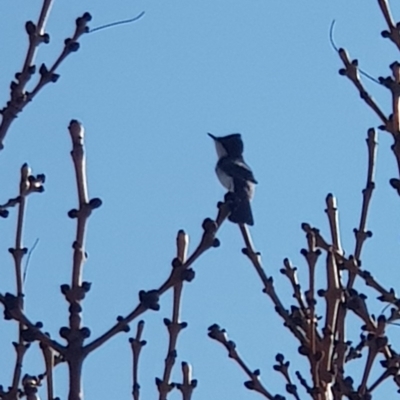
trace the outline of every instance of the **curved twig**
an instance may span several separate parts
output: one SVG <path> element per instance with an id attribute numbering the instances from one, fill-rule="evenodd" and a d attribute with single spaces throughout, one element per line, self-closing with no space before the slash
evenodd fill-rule
<path id="1" fill-rule="evenodd" d="M 142 11 L 139 15 L 130 19 L 119 21 L 99 26 L 89 30 L 88 33 L 94 33 L 94 32 L 109 28 L 111 27 L 134 22 L 140 19 L 144 16 L 145 12 L 146 11 Z"/>

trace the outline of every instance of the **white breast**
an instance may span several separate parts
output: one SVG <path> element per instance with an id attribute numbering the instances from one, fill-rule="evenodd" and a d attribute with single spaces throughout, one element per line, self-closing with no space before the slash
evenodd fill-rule
<path id="1" fill-rule="evenodd" d="M 233 192 L 234 190 L 233 180 L 230 176 L 223 172 L 220 168 L 216 168 L 216 173 L 220 182 L 228 191 Z"/>

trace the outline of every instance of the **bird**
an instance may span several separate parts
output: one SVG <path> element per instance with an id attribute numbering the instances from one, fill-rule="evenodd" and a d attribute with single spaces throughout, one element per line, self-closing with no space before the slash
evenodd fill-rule
<path id="1" fill-rule="evenodd" d="M 218 137 L 208 132 L 208 134 L 214 141 L 216 148 L 218 159 L 215 169 L 218 178 L 220 182 L 228 191 L 228 198 L 232 200 L 231 212 L 228 218 L 231 222 L 241 224 L 254 225 L 254 221 L 250 203 L 254 193 L 255 185 L 257 182 L 250 167 L 245 162 L 243 156 L 244 145 L 240 134 L 236 133 L 225 136 Z"/>

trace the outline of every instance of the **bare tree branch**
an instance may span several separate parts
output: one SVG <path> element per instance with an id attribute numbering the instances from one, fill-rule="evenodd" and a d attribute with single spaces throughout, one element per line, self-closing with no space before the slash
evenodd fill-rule
<path id="1" fill-rule="evenodd" d="M 0 112 L 2 116 L 0 127 L 0 150 L 4 148 L 4 140 L 13 121 L 24 108 L 38 93 L 46 84 L 58 81 L 59 75 L 55 73 L 59 66 L 69 54 L 76 52 L 79 48 L 78 40 L 83 34 L 88 32 L 87 24 L 91 19 L 90 13 L 86 13 L 81 17 L 77 18 L 75 31 L 72 37 L 65 40 L 63 49 L 57 59 L 49 69 L 43 63 L 39 69 L 40 78 L 36 85 L 31 92 L 26 91 L 26 85 L 36 72 L 36 67 L 33 63 L 37 46 L 43 42 L 48 43 L 50 39 L 49 35 L 44 33 L 45 22 L 47 19 L 53 0 L 44 0 L 42 10 L 36 25 L 31 21 L 26 22 L 26 28 L 29 38 L 29 45 L 23 68 L 21 72 L 16 74 L 16 81 L 11 81 L 10 92 L 10 99 L 5 107 Z"/>

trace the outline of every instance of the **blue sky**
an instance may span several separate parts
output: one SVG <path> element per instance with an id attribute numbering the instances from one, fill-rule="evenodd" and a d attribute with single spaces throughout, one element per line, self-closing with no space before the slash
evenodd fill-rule
<path id="1" fill-rule="evenodd" d="M 215 150 L 207 132 L 222 135 L 240 131 L 245 141 L 245 156 L 259 182 L 253 205 L 256 224 L 251 230 L 256 247 L 262 253 L 265 270 L 275 278 L 276 287 L 288 307 L 291 303 L 290 287 L 279 272 L 285 256 L 298 266 L 302 282 L 307 282 L 306 265 L 299 250 L 307 245 L 300 224 L 307 221 L 328 235 L 328 223 L 324 212 L 326 195 L 332 191 L 338 198 L 343 245 L 349 255 L 354 249 L 353 229 L 358 224 L 367 163 L 366 132 L 380 123 L 359 98 L 351 84 L 337 73 L 342 64 L 329 43 L 329 26 L 336 19 L 335 39 L 338 46 L 344 46 L 371 76 L 389 75 L 388 65 L 399 56 L 395 48 L 378 34 L 386 27 L 376 3 L 357 0 L 315 1 L 260 1 L 195 0 L 90 2 L 55 2 L 48 24 L 51 42 L 38 48 L 37 62 L 50 64 L 61 51 L 63 40 L 73 33 L 75 18 L 87 10 L 93 15 L 92 27 L 146 13 L 139 22 L 83 36 L 80 50 L 59 67 L 60 81 L 45 88 L 13 124 L 0 157 L 1 204 L 17 193 L 20 166 L 27 161 L 35 173 L 47 173 L 46 193 L 29 198 L 24 244 L 30 248 L 38 237 L 39 243 L 31 258 L 26 285 L 26 309 L 32 320 L 41 320 L 54 337 L 67 322 L 67 308 L 58 286 L 70 281 L 75 224 L 66 214 L 77 202 L 67 127 L 71 119 L 79 119 L 85 125 L 90 197 L 101 197 L 104 205 L 90 218 L 87 239 L 88 261 L 84 268 L 84 279 L 94 284 L 84 304 L 84 322 L 95 338 L 136 305 L 138 290 L 158 287 L 170 273 L 170 263 L 175 254 L 175 235 L 182 228 L 190 235 L 192 251 L 199 241 L 203 218 L 215 216 L 217 203 L 225 193 L 214 175 Z M 297 354 L 297 344 L 283 327 L 250 264 L 241 253 L 242 241 L 237 226 L 226 222 L 218 234 L 222 246 L 207 253 L 195 264 L 196 279 L 184 288 L 182 319 L 190 325 L 179 335 L 178 360 L 192 363 L 194 377 L 200 381 L 194 399 L 227 398 L 233 400 L 257 398 L 241 384 L 246 378 L 218 344 L 207 337 L 207 327 L 216 322 L 225 327 L 252 369 L 261 368 L 263 381 L 271 392 L 284 394 L 284 382 L 271 369 L 278 350 L 306 374 L 309 368 Z M 375 235 L 365 244 L 363 263 L 386 287 L 399 280 L 399 199 L 387 182 L 396 175 L 396 165 L 390 150 L 391 138 L 380 132 L 376 184 L 368 225 Z M 131 398 L 129 334 L 120 334 L 89 358 L 84 368 L 85 398 Z M 1 105 L 8 100 L 9 82 L 21 67 L 27 46 L 24 21 L 37 19 L 42 1 L 3 0 L 0 5 L 0 24 L 2 28 L 0 78 Z M 144 348 L 140 374 L 143 399 L 157 396 L 153 378 L 161 376 L 168 341 L 162 319 L 171 315 L 171 299 L 169 293 L 161 299 L 161 312 L 146 312 L 144 337 L 149 344 Z M 14 291 L 13 263 L 6 249 L 14 244 L 15 212 L 2 225 L 0 234 L 2 275 L 1 292 Z M 0 361 L 0 382 L 9 385 L 14 352 L 10 343 Z M 386 112 L 390 112 L 390 94 L 372 82 L 365 83 Z M 40 373 L 42 368 L 35 348 L 26 356 L 26 373 Z M 66 367 L 57 368 L 56 395 L 66 397 Z M 2 321 L 2 335 L 16 341 L 16 326 Z M 378 395 L 387 396 L 395 390 L 390 382 Z M 352 338 L 357 342 L 359 321 L 354 320 Z M 372 310 L 378 314 L 383 307 L 373 300 Z M 394 15 L 400 16 L 400 6 L 392 4 Z M 181 380 L 178 367 L 172 380 Z M 179 392 L 172 393 L 170 399 L 180 399 Z M 319 278 L 323 286 L 323 261 Z M 365 289 L 371 300 L 376 295 Z"/>

